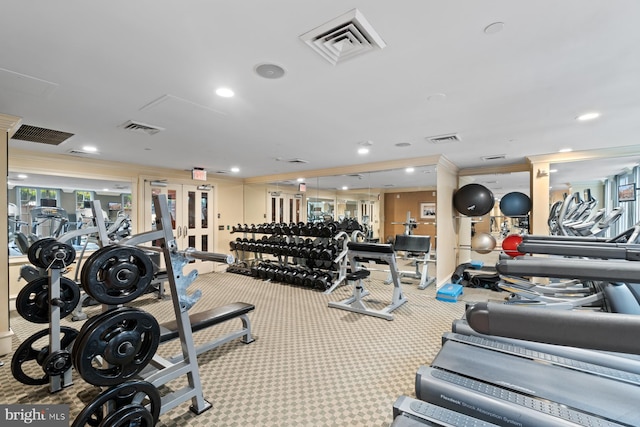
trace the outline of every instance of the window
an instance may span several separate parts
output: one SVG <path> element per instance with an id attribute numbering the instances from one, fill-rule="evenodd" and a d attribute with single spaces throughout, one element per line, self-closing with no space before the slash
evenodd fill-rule
<path id="1" fill-rule="evenodd" d="M 86 208 L 90 207 L 89 201 L 93 200 L 93 192 L 89 191 L 76 191 L 76 209 L 77 211 L 81 211 Z"/>

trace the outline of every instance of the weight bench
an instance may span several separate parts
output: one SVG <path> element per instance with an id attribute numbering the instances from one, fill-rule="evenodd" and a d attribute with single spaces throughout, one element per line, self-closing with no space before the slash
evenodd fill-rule
<path id="1" fill-rule="evenodd" d="M 339 302 L 329 302 L 328 306 L 332 308 L 337 308 L 362 314 L 383 318 L 387 320 L 393 320 L 393 315 L 389 314 L 407 301 L 402 292 L 396 261 L 395 253 L 392 246 L 388 244 L 379 244 L 348 242 L 348 256 L 352 272 L 346 276 L 347 281 L 354 282 L 354 291 L 351 297 Z M 365 269 L 358 268 L 358 262 L 369 262 L 371 261 L 389 265 L 394 288 L 392 302 L 382 310 L 374 310 L 367 307 L 361 297 L 369 295 L 369 291 L 365 290 L 363 286 L 363 279 L 370 275 L 370 271 Z"/>
<path id="2" fill-rule="evenodd" d="M 244 344 L 252 343 L 254 339 L 251 333 L 251 324 L 247 314 L 255 309 L 254 305 L 241 302 L 235 302 L 227 305 L 192 314 L 189 317 L 193 333 L 207 328 L 233 319 L 238 318 L 242 321 L 242 328 L 227 334 L 212 341 L 196 347 L 196 354 L 199 355 L 203 353 L 216 348 L 228 342 L 241 337 Z M 168 342 L 179 337 L 178 327 L 176 319 L 160 324 L 160 343 Z M 168 360 L 173 364 L 183 356 L 178 356 Z"/>
<path id="3" fill-rule="evenodd" d="M 430 236 L 422 235 L 402 235 L 398 234 L 395 239 L 394 248 L 395 252 L 404 252 L 404 256 L 400 259 L 411 260 L 415 268 L 415 272 L 399 271 L 400 278 L 407 277 L 420 280 L 418 289 L 423 290 L 431 284 L 435 282 L 436 278 L 428 276 L 428 263 L 431 262 L 430 257 L 430 248 L 431 250 Z M 390 275 L 385 283 L 391 283 L 392 279 Z M 422 264 L 422 268 L 420 270 L 420 264 Z"/>

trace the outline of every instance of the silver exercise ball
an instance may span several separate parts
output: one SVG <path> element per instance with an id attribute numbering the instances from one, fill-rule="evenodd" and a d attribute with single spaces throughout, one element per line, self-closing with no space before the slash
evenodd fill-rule
<path id="1" fill-rule="evenodd" d="M 486 254 L 491 252 L 496 246 L 497 242 L 495 238 L 491 235 L 487 233 L 481 232 L 475 234 L 471 240 L 471 249 L 481 254 Z"/>

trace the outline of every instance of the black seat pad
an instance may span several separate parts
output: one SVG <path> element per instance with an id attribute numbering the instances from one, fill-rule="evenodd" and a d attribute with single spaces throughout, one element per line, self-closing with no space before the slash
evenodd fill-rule
<path id="1" fill-rule="evenodd" d="M 241 302 L 235 302 L 224 306 L 218 307 L 189 315 L 189 317 L 193 333 L 197 331 L 234 318 L 247 313 L 255 309 L 254 305 Z M 177 328 L 177 321 L 173 320 L 160 325 L 161 329 L 160 343 L 165 342 L 173 339 L 178 338 L 179 334 Z"/>
<path id="2" fill-rule="evenodd" d="M 388 253 L 394 253 L 392 245 L 388 244 L 359 243 L 355 242 L 350 242 L 346 245 L 348 245 L 348 249 L 352 251 L 365 252 Z"/>

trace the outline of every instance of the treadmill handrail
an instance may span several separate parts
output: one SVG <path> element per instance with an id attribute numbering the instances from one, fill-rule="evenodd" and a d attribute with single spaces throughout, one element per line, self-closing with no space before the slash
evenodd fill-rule
<path id="1" fill-rule="evenodd" d="M 562 243 L 524 242 L 517 246 L 518 252 L 534 254 L 544 254 L 583 257 L 614 259 L 619 259 L 631 261 L 636 261 L 640 260 L 640 245 L 635 244 L 631 245 L 616 243 L 582 242 Z"/>
<path id="2" fill-rule="evenodd" d="M 640 263 L 621 260 L 583 259 L 528 257 L 521 257 L 516 259 L 500 260 L 496 265 L 497 272 L 502 275 L 551 277 L 590 280 L 597 280 L 611 282 L 630 282 L 634 283 L 640 281 Z"/>
<path id="3" fill-rule="evenodd" d="M 468 324 L 476 331 L 482 334 L 560 345 L 589 349 L 609 351 L 621 353 L 640 354 L 640 342 L 637 338 L 640 327 L 640 316 L 615 313 L 564 310 L 554 311 L 542 310 L 532 307 L 510 305 L 493 302 L 478 302 L 467 310 L 466 317 Z"/>

